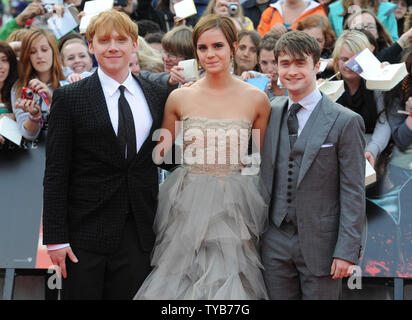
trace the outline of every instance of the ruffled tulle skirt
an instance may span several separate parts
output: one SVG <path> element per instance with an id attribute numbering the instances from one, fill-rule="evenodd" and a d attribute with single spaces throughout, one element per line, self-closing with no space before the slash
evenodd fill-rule
<path id="1" fill-rule="evenodd" d="M 160 187 L 158 208 L 154 226 L 157 237 L 152 257 L 152 271 L 136 294 L 135 299 L 266 299 L 267 295 L 262 273 L 262 267 L 258 251 L 258 240 L 266 225 L 268 213 L 267 196 L 258 176 L 249 176 L 238 173 L 222 177 L 205 174 L 197 174 L 189 173 L 186 167 L 178 167 Z"/>

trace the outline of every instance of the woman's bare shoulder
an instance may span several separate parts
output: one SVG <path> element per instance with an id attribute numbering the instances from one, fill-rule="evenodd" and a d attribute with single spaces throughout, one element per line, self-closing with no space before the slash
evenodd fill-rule
<path id="1" fill-rule="evenodd" d="M 192 85 L 188 86 L 181 87 L 174 90 L 172 92 L 169 97 L 176 99 L 182 99 L 190 97 L 194 95 L 198 92 L 198 87 L 197 83 L 193 83 Z"/>

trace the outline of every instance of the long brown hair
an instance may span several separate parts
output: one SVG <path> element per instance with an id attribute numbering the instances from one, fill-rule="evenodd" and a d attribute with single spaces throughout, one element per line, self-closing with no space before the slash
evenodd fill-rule
<path id="1" fill-rule="evenodd" d="M 262 38 L 262 37 L 257 31 L 253 30 L 248 30 L 244 29 L 238 32 L 238 43 L 240 42 L 242 38 L 247 37 L 249 37 L 252 42 L 256 48 L 257 52 L 257 59 L 258 61 L 259 51 L 259 44 Z M 236 59 L 234 59 L 234 68 L 235 74 L 240 76 L 242 74 L 238 74 L 240 73 L 239 67 L 237 64 Z M 259 70 L 259 64 L 257 63 L 254 68 L 255 72 Z M 235 49 L 238 50 L 238 49 L 239 48 Z"/>
<path id="2" fill-rule="evenodd" d="M 205 32 L 211 29 L 216 28 L 220 29 L 224 35 L 226 39 L 233 54 L 235 53 L 235 44 L 238 40 L 238 34 L 235 25 L 229 17 L 210 14 L 200 18 L 193 31 L 192 36 L 193 45 L 195 52 L 195 56 L 197 60 L 199 60 L 197 54 L 197 43 L 201 35 Z"/>
<path id="3" fill-rule="evenodd" d="M 412 63 L 412 47 L 407 47 L 409 48 L 404 49 L 404 53 L 403 53 L 401 61 L 405 63 L 408 74 L 401 82 L 390 91 L 384 93 L 384 99 L 385 111 L 391 108 L 395 99 L 399 99 L 402 106 L 404 106 L 406 102 L 411 95 L 412 91 L 412 79 L 411 75 Z"/>
<path id="4" fill-rule="evenodd" d="M 0 53 L 3 53 L 6 57 L 9 64 L 9 72 L 7 77 L 4 82 L 3 86 L 1 90 L 1 97 L 3 102 L 8 108 L 12 112 L 10 104 L 11 100 L 10 93 L 12 87 L 18 77 L 17 63 L 17 59 L 15 54 L 12 48 L 8 44 L 8 43 L 4 41 L 0 41 Z"/>
<path id="5" fill-rule="evenodd" d="M 62 69 L 62 65 L 55 37 L 45 29 L 35 28 L 31 28 L 24 36 L 21 48 L 19 70 L 19 79 L 16 84 L 16 98 L 21 96 L 22 87 L 27 86 L 29 81 L 37 76 L 37 72 L 33 67 L 30 60 L 31 50 L 33 43 L 41 37 L 45 37 L 53 53 L 53 61 L 50 72 L 51 74 L 51 86 L 53 91 L 54 90 L 61 85 L 59 81 L 65 79 Z"/>
<path id="6" fill-rule="evenodd" d="M 346 21 L 344 26 L 344 30 L 349 29 L 349 27 L 354 18 L 363 14 L 368 14 L 374 18 L 376 24 L 378 36 L 377 43 L 378 45 L 377 52 L 392 45 L 393 41 L 389 33 L 386 28 L 376 16 L 372 10 L 368 9 L 361 9 L 355 13 L 351 14 L 347 20 Z"/>
<path id="7" fill-rule="evenodd" d="M 333 49 L 334 44 L 336 41 L 336 36 L 332 28 L 328 18 L 322 15 L 317 14 L 313 14 L 306 17 L 298 22 L 297 29 L 302 31 L 306 29 L 319 28 L 322 30 L 323 35 L 325 39 L 324 50 L 330 53 Z"/>

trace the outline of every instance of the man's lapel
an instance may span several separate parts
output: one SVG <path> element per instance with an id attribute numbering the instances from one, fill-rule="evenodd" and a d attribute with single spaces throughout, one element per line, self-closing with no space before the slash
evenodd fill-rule
<path id="1" fill-rule="evenodd" d="M 297 183 L 297 188 L 301 182 L 317 155 L 322 145 L 325 141 L 330 131 L 338 116 L 338 113 L 334 109 L 328 108 L 329 100 L 328 102 L 322 93 L 322 99 L 318 107 L 320 108 L 319 113 L 317 117 L 310 133 L 310 137 L 306 145 L 304 153 L 302 158 L 300 170 Z"/>
<path id="2" fill-rule="evenodd" d="M 272 107 L 271 120 L 272 126 L 270 132 L 272 139 L 271 138 L 272 143 L 271 154 L 271 164 L 274 165 L 277 157 L 278 146 L 279 142 L 281 125 L 282 125 L 283 113 L 287 111 L 288 101 L 288 97 L 281 97 L 282 99 L 274 105 L 273 109 Z"/>
<path id="3" fill-rule="evenodd" d="M 287 98 L 283 97 L 277 97 L 271 100 L 271 112 L 263 143 L 262 154 L 261 170 L 262 174 L 262 178 L 269 194 L 271 194 L 273 186 L 273 179 L 275 162 L 278 148 L 283 111 L 287 105 Z"/>

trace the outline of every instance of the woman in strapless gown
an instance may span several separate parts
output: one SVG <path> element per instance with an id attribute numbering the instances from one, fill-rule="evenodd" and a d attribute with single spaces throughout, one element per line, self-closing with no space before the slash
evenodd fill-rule
<path id="1" fill-rule="evenodd" d="M 153 269 L 137 293 L 134 299 L 268 299 L 261 271 L 262 267 L 259 255 L 258 241 L 266 226 L 268 215 L 268 194 L 254 168 L 244 168 L 241 161 L 248 151 L 249 140 L 253 136 L 257 145 L 261 146 L 270 111 L 269 102 L 264 93 L 231 76 L 229 66 L 237 35 L 235 27 L 229 18 L 212 15 L 201 19 L 195 27 L 193 36 L 197 57 L 206 72 L 205 78 L 188 87 L 173 91 L 166 104 L 162 130 L 172 132 L 172 142 L 175 137 L 174 122 L 179 121 L 183 139 L 183 164 L 176 169 L 172 173 L 160 187 L 159 200 L 154 226 L 157 237 L 151 260 Z"/>

